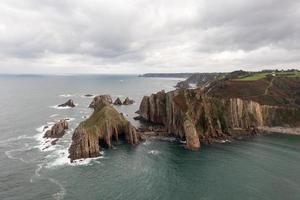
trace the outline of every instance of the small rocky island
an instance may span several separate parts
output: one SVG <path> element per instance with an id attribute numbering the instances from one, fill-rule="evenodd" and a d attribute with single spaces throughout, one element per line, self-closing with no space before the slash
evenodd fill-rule
<path id="1" fill-rule="evenodd" d="M 69 99 L 68 101 L 62 104 L 58 105 L 58 107 L 71 107 L 71 108 L 75 107 L 75 105 L 72 99 Z"/>
<path id="2" fill-rule="evenodd" d="M 72 137 L 72 143 L 69 149 L 69 157 L 72 163 L 76 159 L 97 157 L 101 155 L 102 148 L 113 148 L 113 141 L 117 141 L 120 139 L 124 139 L 128 143 L 134 145 L 138 144 L 141 138 L 136 129 L 128 120 L 111 105 L 111 97 L 107 95 L 101 95 L 94 98 L 93 102 L 91 103 L 90 107 L 94 108 L 94 111 L 90 117 L 86 120 L 80 123 L 78 127 L 76 128 Z"/>
<path id="3" fill-rule="evenodd" d="M 65 130 L 68 129 L 68 124 L 67 119 L 62 119 L 64 120 L 61 120 L 54 124 L 51 128 L 51 129 L 46 131 L 43 137 L 46 138 L 47 138 L 56 139 L 50 142 L 52 143 L 50 144 L 55 145 L 59 138 L 63 137 L 65 133 Z"/>

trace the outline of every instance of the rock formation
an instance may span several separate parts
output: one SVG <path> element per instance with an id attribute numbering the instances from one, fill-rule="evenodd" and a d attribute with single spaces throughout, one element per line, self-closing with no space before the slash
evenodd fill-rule
<path id="1" fill-rule="evenodd" d="M 58 105 L 58 107 L 75 107 L 75 105 L 72 99 L 69 99 L 68 101 L 62 104 Z"/>
<path id="2" fill-rule="evenodd" d="M 132 100 L 127 97 L 126 98 L 123 103 L 123 105 L 130 105 L 134 103 L 134 100 Z"/>
<path id="3" fill-rule="evenodd" d="M 123 138 L 130 144 L 134 145 L 138 143 L 140 139 L 140 136 L 137 132 L 135 127 L 131 125 L 132 124 L 109 103 L 111 102 L 106 100 L 101 97 L 97 104 L 92 115 L 88 119 L 84 121 L 76 128 L 72 137 L 72 143 L 69 149 L 69 157 L 72 163 L 76 159 L 96 157 L 101 155 L 101 148 L 112 148 L 112 141 L 117 141 L 122 138 Z"/>
<path id="4" fill-rule="evenodd" d="M 208 88 L 175 90 L 167 93 L 163 91 L 144 97 L 142 101 L 138 112 L 143 119 L 152 123 L 164 125 L 170 135 L 178 137 L 186 141 L 188 149 L 198 149 L 200 146 L 200 142 L 205 143 L 209 143 L 216 139 L 225 139 L 236 134 L 253 134 L 257 133 L 257 127 L 285 126 L 290 127 L 300 126 L 300 106 L 293 104 L 294 94 L 292 93 L 300 84 L 300 79 L 288 82 L 284 80 L 285 86 L 281 88 L 275 85 L 279 80 L 273 81 L 274 86 L 270 87 L 266 82 L 265 87 L 269 89 L 270 93 L 266 95 L 263 89 L 252 91 L 251 87 L 240 87 L 247 82 L 239 83 L 239 87 L 235 87 L 237 83 L 224 82 L 231 85 L 227 86 L 222 85 L 218 86 L 214 85 Z M 251 82 L 252 88 L 255 88 L 256 82 Z M 258 86 L 263 87 L 260 82 Z M 283 102 L 291 102 L 286 104 Z"/>
<path id="5" fill-rule="evenodd" d="M 109 103 L 110 104 L 112 103 L 112 99 L 110 95 L 100 95 L 95 97 L 94 97 L 93 101 L 90 103 L 89 108 L 93 108 L 97 107 L 97 105 L 103 101 L 103 100 Z"/>
<path id="6" fill-rule="evenodd" d="M 50 130 L 46 131 L 45 135 L 44 133 L 44 138 L 60 138 L 65 134 L 65 130 L 68 129 L 68 125 L 67 120 L 63 119 L 65 120 L 61 120 L 53 125 Z"/>
<path id="7" fill-rule="evenodd" d="M 177 83 L 175 87 L 179 89 L 188 89 L 190 86 L 188 82 L 186 81 L 181 81 Z"/>
<path id="8" fill-rule="evenodd" d="M 116 105 L 122 105 L 122 100 L 121 102 L 120 98 L 117 98 L 114 102 L 113 104 Z"/>

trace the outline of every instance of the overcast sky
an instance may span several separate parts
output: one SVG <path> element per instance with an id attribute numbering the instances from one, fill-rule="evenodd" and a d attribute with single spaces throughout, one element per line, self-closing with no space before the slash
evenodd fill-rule
<path id="1" fill-rule="evenodd" d="M 295 68 L 300 69 L 300 0 L 294 0 L 130 0 L 0 0 L 0 73 L 130 73 L 161 72 L 203 72 L 230 71 L 238 69 L 251 70 L 258 70 L 266 68 Z"/>

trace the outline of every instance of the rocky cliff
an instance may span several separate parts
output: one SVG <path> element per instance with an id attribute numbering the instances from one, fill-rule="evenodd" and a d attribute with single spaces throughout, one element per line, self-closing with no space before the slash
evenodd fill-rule
<path id="1" fill-rule="evenodd" d="M 226 138 L 237 132 L 244 133 L 256 133 L 256 127 L 265 126 L 269 127 L 276 126 L 286 126 L 291 127 L 300 126 L 300 110 L 299 106 L 291 104 L 273 104 L 268 105 L 268 101 L 256 101 L 258 96 L 250 96 L 225 94 L 232 89 L 231 86 L 227 89 L 222 85 L 220 89 L 224 95 L 220 96 L 220 92 L 216 91 L 216 86 L 214 85 L 210 88 L 206 88 L 190 90 L 186 89 L 182 90 L 177 90 L 166 93 L 163 91 L 144 97 L 141 103 L 139 111 L 141 117 L 146 120 L 157 124 L 161 124 L 165 126 L 169 134 L 185 140 L 189 149 L 198 149 L 200 146 L 200 142 L 210 142 L 215 139 L 220 138 Z M 265 94 L 265 88 L 259 99 L 278 99 L 271 93 Z M 239 90 L 245 90 L 248 94 L 251 87 L 240 87 Z M 273 85 L 265 84 L 268 90 L 275 90 Z M 284 91 L 280 91 L 276 88 L 277 93 L 284 94 Z M 293 99 L 290 95 L 284 98 L 289 99 Z M 235 91 L 239 94 L 243 92 Z"/>
<path id="2" fill-rule="evenodd" d="M 94 110 L 93 114 L 86 120 L 84 121 L 76 128 L 72 137 L 72 143 L 69 149 L 69 157 L 71 161 L 82 158 L 88 158 L 100 156 L 101 148 L 112 148 L 112 141 L 117 141 L 121 138 L 124 138 L 128 143 L 133 145 L 139 143 L 140 137 L 136 130 L 136 128 L 121 114 L 111 105 L 110 99 L 106 100 L 106 98 L 97 98 L 97 103 L 93 104 Z"/>

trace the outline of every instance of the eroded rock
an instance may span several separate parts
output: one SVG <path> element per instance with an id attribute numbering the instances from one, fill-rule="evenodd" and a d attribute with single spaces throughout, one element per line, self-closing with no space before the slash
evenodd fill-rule
<path id="1" fill-rule="evenodd" d="M 65 130 L 68 129 L 68 124 L 67 120 L 63 119 L 65 120 L 61 120 L 53 125 L 50 130 L 46 131 L 45 135 L 44 133 L 44 138 L 60 138 L 65 134 Z"/>
<path id="2" fill-rule="evenodd" d="M 97 107 L 97 105 L 103 101 L 105 101 L 109 103 L 110 104 L 112 103 L 112 99 L 110 95 L 100 95 L 95 97 L 94 97 L 93 101 L 90 103 L 89 108 L 93 108 Z"/>
<path id="3" fill-rule="evenodd" d="M 75 107 L 75 105 L 72 99 L 69 99 L 68 101 L 62 104 L 58 105 L 58 107 Z"/>
<path id="4" fill-rule="evenodd" d="M 130 105 L 134 103 L 134 100 L 130 99 L 127 97 L 126 98 L 123 103 L 123 105 Z"/>
<path id="5" fill-rule="evenodd" d="M 113 104 L 116 105 L 122 105 L 122 100 L 121 102 L 120 98 L 117 98 L 114 102 Z"/>
<path id="6" fill-rule="evenodd" d="M 113 148 L 112 142 L 117 141 L 121 138 L 124 138 L 126 142 L 133 145 L 138 144 L 140 136 L 137 132 L 135 127 L 122 115 L 107 101 L 104 99 L 100 99 L 96 106 L 92 115 L 88 119 L 84 121 L 76 128 L 72 137 L 72 143 L 69 149 L 69 157 L 72 163 L 76 159 L 96 157 L 101 155 L 101 150 L 104 148 Z"/>

